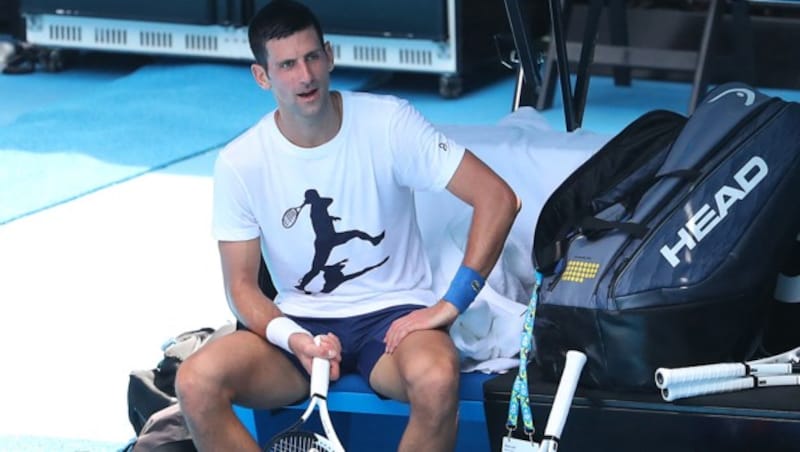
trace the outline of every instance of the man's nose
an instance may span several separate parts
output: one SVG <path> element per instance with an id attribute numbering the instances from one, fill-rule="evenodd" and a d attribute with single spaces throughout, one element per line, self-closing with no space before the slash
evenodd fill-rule
<path id="1" fill-rule="evenodd" d="M 313 74 L 311 66 L 307 62 L 303 61 L 299 65 L 300 77 L 302 82 L 306 83 L 310 83 L 313 79 Z"/>

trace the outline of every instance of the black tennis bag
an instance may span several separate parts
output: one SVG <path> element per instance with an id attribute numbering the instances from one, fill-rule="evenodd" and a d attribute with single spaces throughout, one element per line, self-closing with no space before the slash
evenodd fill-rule
<path id="1" fill-rule="evenodd" d="M 547 200 L 535 228 L 533 264 L 543 275 L 534 327 L 536 359 L 545 377 L 555 381 L 561 373 L 567 349 L 585 351 L 588 360 L 582 376 L 582 385 L 611 390 L 654 390 L 655 368 L 749 359 L 756 353 L 768 303 L 778 270 L 800 229 L 800 104 L 761 94 L 747 85 L 723 84 L 708 95 L 690 118 L 667 111 L 652 111 L 637 119 L 573 173 Z"/>

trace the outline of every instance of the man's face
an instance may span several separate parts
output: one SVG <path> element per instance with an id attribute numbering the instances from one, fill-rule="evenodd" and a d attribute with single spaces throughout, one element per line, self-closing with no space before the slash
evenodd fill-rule
<path id="1" fill-rule="evenodd" d="M 329 97 L 330 71 L 334 65 L 329 44 L 322 46 L 314 27 L 309 27 L 285 38 L 269 40 L 266 45 L 268 58 L 266 71 L 261 66 L 253 65 L 253 73 L 258 83 L 264 88 L 272 90 L 282 114 L 303 117 L 311 117 L 318 113 Z"/>

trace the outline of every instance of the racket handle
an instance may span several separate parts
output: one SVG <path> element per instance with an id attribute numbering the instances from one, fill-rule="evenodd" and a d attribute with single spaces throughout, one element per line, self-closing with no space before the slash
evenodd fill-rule
<path id="1" fill-rule="evenodd" d="M 776 375 L 774 376 L 767 376 L 762 378 L 758 378 L 756 386 L 759 387 L 782 386 L 796 386 L 800 385 L 800 376 L 796 375 Z"/>
<path id="2" fill-rule="evenodd" d="M 314 357 L 312 360 L 312 366 L 310 386 L 310 395 L 312 396 L 317 395 L 323 398 L 327 397 L 329 387 L 330 371 L 330 367 L 329 360 L 322 358 Z M 318 336 L 313 339 L 316 345 L 320 345 L 320 337 Z"/>
<path id="3" fill-rule="evenodd" d="M 659 368 L 655 373 L 656 386 L 661 389 L 672 386 L 707 380 L 727 379 L 752 375 L 775 375 L 790 374 L 794 372 L 796 366 L 790 363 L 768 363 L 764 364 L 734 363 L 713 364 L 669 369 L 670 368 Z"/>
<path id="4" fill-rule="evenodd" d="M 662 398 L 666 401 L 672 401 L 689 397 L 719 393 L 736 391 L 755 387 L 757 383 L 752 377 L 737 378 L 724 380 L 714 380 L 690 383 L 682 385 L 666 387 L 661 390 Z"/>
<path id="5" fill-rule="evenodd" d="M 544 434 L 545 440 L 542 441 L 540 449 L 545 452 L 555 451 L 566 421 L 578 382 L 583 368 L 586 362 L 586 355 L 581 352 L 573 350 L 569 350 L 566 355 L 566 362 L 559 383 L 554 400 L 545 429 Z"/>
<path id="6" fill-rule="evenodd" d="M 676 368 L 660 368 L 656 370 L 655 377 L 656 386 L 661 389 L 666 387 L 704 380 L 709 380 L 739 377 L 746 375 L 747 371 L 746 366 L 740 363 L 721 363 L 714 364 L 691 366 Z"/>

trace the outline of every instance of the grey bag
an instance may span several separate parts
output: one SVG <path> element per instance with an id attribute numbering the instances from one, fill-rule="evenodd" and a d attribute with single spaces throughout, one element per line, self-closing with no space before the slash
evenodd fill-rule
<path id="1" fill-rule="evenodd" d="M 196 451 L 185 423 L 175 396 L 174 381 L 178 367 L 186 358 L 211 340 L 234 331 L 235 325 L 227 324 L 217 329 L 203 328 L 182 333 L 166 342 L 162 347 L 165 356 L 154 369 L 131 371 L 128 392 L 128 405 L 129 419 L 137 435 L 136 439 L 124 449 L 124 452 L 143 452 L 147 451 L 168 452 L 192 452 Z"/>
<path id="2" fill-rule="evenodd" d="M 151 415 L 142 430 L 133 447 L 132 452 L 196 452 L 190 433 L 180 410 L 180 406 L 175 403 Z"/>

